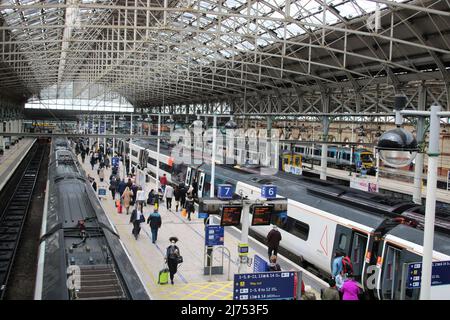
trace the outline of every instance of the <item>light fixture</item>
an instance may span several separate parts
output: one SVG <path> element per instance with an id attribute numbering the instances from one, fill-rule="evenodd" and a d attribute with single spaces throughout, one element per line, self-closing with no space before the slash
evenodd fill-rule
<path id="1" fill-rule="evenodd" d="M 227 129 L 236 129 L 238 127 L 237 123 L 232 119 L 234 118 L 229 118 L 231 119 L 227 121 L 224 126 L 226 130 Z"/>
<path id="2" fill-rule="evenodd" d="M 378 142 L 377 149 L 379 151 L 380 159 L 384 161 L 388 165 L 397 168 L 408 166 L 416 156 L 418 151 L 419 151 L 416 140 L 413 134 L 403 128 L 398 127 L 392 130 L 390 130 L 381 135 Z"/>

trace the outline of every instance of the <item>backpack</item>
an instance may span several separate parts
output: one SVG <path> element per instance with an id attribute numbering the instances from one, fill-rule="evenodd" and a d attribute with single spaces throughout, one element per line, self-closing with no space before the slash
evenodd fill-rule
<path id="1" fill-rule="evenodd" d="M 342 260 L 342 269 L 344 274 L 352 274 L 353 272 L 353 268 L 352 263 L 349 257 L 348 256 L 344 256 Z"/>

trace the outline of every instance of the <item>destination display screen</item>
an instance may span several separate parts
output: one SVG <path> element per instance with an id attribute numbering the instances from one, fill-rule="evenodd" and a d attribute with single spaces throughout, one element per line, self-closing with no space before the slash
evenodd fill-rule
<path id="1" fill-rule="evenodd" d="M 273 206 L 261 205 L 253 205 L 251 209 L 252 215 L 252 226 L 269 225 L 270 225 L 271 219 L 271 215 L 273 211 Z"/>
<path id="2" fill-rule="evenodd" d="M 222 206 L 221 217 L 221 221 L 220 225 L 223 226 L 237 226 L 241 223 L 240 222 L 242 211 L 242 206 L 236 205 L 224 205 Z"/>

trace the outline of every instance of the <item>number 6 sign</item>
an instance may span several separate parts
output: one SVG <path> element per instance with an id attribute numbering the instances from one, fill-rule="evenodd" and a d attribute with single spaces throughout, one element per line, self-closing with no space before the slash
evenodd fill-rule
<path id="1" fill-rule="evenodd" d="M 270 199 L 276 198 L 277 194 L 277 187 L 274 185 L 263 185 L 261 189 L 261 195 L 263 198 Z"/>

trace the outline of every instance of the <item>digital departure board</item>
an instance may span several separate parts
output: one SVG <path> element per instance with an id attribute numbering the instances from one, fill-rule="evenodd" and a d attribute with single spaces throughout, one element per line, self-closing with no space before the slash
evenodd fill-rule
<path id="1" fill-rule="evenodd" d="M 240 205 L 224 205 L 222 206 L 221 215 L 221 221 L 220 225 L 223 226 L 236 226 L 240 224 L 240 222 L 242 211 L 242 206 Z"/>
<path id="2" fill-rule="evenodd" d="M 273 211 L 273 206 L 263 205 L 254 205 L 251 207 L 252 217 L 252 226 L 265 225 L 270 225 L 271 219 L 271 215 Z"/>

